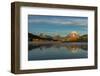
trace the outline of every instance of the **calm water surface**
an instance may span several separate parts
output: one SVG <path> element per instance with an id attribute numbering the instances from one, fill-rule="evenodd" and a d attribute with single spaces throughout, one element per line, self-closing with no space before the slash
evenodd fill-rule
<path id="1" fill-rule="evenodd" d="M 51 43 L 45 44 L 37 44 L 29 43 L 28 46 L 29 46 L 28 51 L 29 49 L 28 54 L 28 59 L 29 61 L 34 60 L 46 60 L 61 59 L 72 59 L 87 58 L 88 56 L 88 52 L 87 43 L 83 42 L 84 43 L 78 43 L 80 42 L 76 43 L 61 43 L 55 44 Z"/>

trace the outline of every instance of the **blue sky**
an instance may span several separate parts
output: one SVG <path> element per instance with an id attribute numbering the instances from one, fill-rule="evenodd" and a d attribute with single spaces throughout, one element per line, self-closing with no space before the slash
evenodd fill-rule
<path id="1" fill-rule="evenodd" d="M 28 32 L 30 32 L 34 34 L 38 34 L 42 33 L 47 34 L 52 36 L 55 35 L 65 36 L 69 34 L 70 32 L 75 31 L 79 33 L 80 35 L 87 34 L 88 30 L 88 17 L 75 17 L 71 16 L 73 17 L 69 16 L 52 16 L 38 15 L 28 15 Z"/>

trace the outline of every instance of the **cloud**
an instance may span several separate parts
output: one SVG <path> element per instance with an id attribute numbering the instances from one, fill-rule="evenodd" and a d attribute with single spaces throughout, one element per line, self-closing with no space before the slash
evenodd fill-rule
<path id="1" fill-rule="evenodd" d="M 61 18 L 51 18 L 47 17 L 49 18 L 33 18 L 29 19 L 29 23 L 47 23 L 54 24 L 58 24 L 67 25 L 65 26 L 69 25 L 73 25 L 86 26 L 88 25 L 88 21 L 87 18 L 78 18 L 74 19 L 76 18 L 72 19 L 74 18 L 68 18 L 70 19 L 66 18 L 62 19 L 64 18 L 59 19 Z"/>

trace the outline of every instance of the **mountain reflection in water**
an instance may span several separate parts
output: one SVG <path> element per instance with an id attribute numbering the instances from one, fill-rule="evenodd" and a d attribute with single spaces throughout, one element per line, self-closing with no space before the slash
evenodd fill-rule
<path id="1" fill-rule="evenodd" d="M 60 59 L 72 59 L 87 58 L 88 56 L 88 50 L 87 52 L 88 48 L 87 43 L 83 42 L 84 43 L 77 42 L 79 43 L 73 42 L 75 43 L 56 43 L 52 44 L 54 43 L 43 44 L 39 44 L 29 43 L 28 46 L 28 51 L 29 49 L 28 54 L 28 60 L 45 60 Z"/>

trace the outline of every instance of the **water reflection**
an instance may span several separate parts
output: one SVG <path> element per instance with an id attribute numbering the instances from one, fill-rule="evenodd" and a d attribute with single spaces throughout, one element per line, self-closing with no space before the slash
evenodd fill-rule
<path id="1" fill-rule="evenodd" d="M 88 56 L 87 57 L 87 52 L 88 48 L 87 47 L 87 43 L 63 43 L 51 44 L 53 43 L 45 44 L 37 44 L 29 43 L 29 46 L 28 51 L 29 49 L 28 58 L 30 60 L 41 60 L 56 59 L 68 59 L 83 58 L 87 58 Z"/>
<path id="2" fill-rule="evenodd" d="M 73 51 L 71 52 L 76 51 L 76 52 L 80 49 L 81 49 L 85 51 L 87 51 L 87 43 L 69 43 L 65 44 L 67 43 L 59 44 L 41 44 L 35 45 L 37 44 L 31 44 L 30 42 L 28 50 L 31 51 L 33 50 L 31 49 L 37 49 L 38 48 L 42 51 L 44 49 L 45 49 L 49 48 L 54 47 L 59 49 L 60 47 L 64 47 L 70 51 Z"/>

